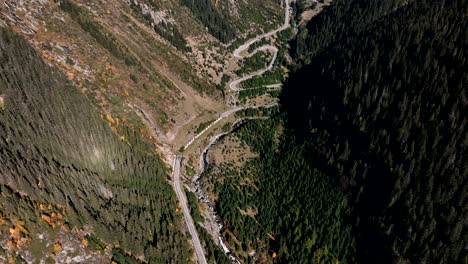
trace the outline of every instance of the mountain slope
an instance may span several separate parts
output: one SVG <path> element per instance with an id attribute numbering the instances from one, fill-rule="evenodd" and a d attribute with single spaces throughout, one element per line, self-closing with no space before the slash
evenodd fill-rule
<path id="1" fill-rule="evenodd" d="M 23 35 L 48 63 L 56 65 L 96 104 L 114 117 L 125 118 L 128 125 L 147 139 L 158 143 L 158 149 L 167 154 L 170 145 L 181 145 L 189 136 L 191 130 L 224 110 L 224 87 L 232 68 L 236 66 L 230 55 L 230 49 L 236 46 L 234 40 L 228 44 L 224 44 L 211 35 L 201 16 L 206 13 L 191 10 L 179 0 L 133 0 L 129 1 L 33 0 L 29 1 L 8 1 L 0 4 L 0 26 L 9 27 Z M 261 4 L 248 1 L 218 1 L 212 11 L 224 19 L 222 25 L 231 25 L 236 41 L 277 26 L 282 20 L 282 8 L 279 0 L 262 0 Z M 142 122 L 141 113 L 148 118 Z M 162 155 L 168 161 L 169 155 Z M 148 129 L 148 120 L 152 129 Z"/>
<path id="2" fill-rule="evenodd" d="M 316 165 L 334 175 L 353 203 L 353 215 L 356 227 L 357 249 L 362 262 L 391 262 L 392 258 L 414 262 L 460 263 L 466 261 L 467 253 L 463 240 L 468 231 L 465 220 L 468 216 L 466 189 L 467 185 L 466 157 L 467 131 L 465 114 L 466 108 L 467 62 L 467 36 L 464 29 L 467 25 L 467 5 L 465 1 L 372 1 L 365 3 L 358 1 L 336 1 L 332 6 L 309 23 L 305 32 L 299 36 L 294 47 L 299 70 L 291 76 L 285 86 L 282 103 L 298 139 L 311 141 L 310 151 L 316 156 Z"/>
<path id="3" fill-rule="evenodd" d="M 206 176 L 206 188 L 226 228 L 223 234 L 228 245 L 240 260 L 283 263 L 463 263 L 467 261 L 466 243 L 468 210 L 466 157 L 467 133 L 466 120 L 467 88 L 467 5 L 466 1 L 377 1 L 335 0 L 305 26 L 291 43 L 292 66 L 290 75 L 284 83 L 281 96 L 282 114 L 266 121 L 251 121 L 236 130 L 233 137 L 220 143 L 219 153 L 210 158 L 215 162 Z M 249 154 L 240 155 L 238 148 Z"/>
<path id="4" fill-rule="evenodd" d="M 121 121 L 110 116 L 103 116 L 65 76 L 55 68 L 47 66 L 25 40 L 8 30 L 1 30 L 0 39 L 0 94 L 3 99 L 3 106 L 0 112 L 0 158 L 1 217 L 0 226 L 4 231 L 10 229 L 11 237 L 3 236 L 1 246 L 8 249 L 7 255 L 14 256 L 19 253 L 24 260 L 28 259 L 34 262 L 49 258 L 52 251 L 57 262 L 63 252 L 61 247 L 74 240 L 60 240 L 63 232 L 79 237 L 91 233 L 87 238 L 88 251 L 105 251 L 107 256 L 121 263 L 137 259 L 128 256 L 126 252 L 152 263 L 185 262 L 189 256 L 186 243 L 186 238 L 180 229 L 180 216 L 176 216 L 176 200 L 171 188 L 165 181 L 166 167 L 150 146 L 123 125 Z M 58 241 L 52 250 L 47 245 Z M 112 249 L 113 243 L 119 244 Z M 24 237 L 23 243 L 17 243 Z M 111 249 L 105 249 L 108 243 Z"/>

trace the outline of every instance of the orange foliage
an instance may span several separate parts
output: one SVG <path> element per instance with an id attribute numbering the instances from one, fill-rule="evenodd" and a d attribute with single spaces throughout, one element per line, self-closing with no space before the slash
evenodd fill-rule
<path id="1" fill-rule="evenodd" d="M 51 55 L 47 53 L 43 53 L 42 55 L 44 59 L 44 60 L 52 62 L 55 62 L 56 60 L 56 58 Z"/>
<path id="2" fill-rule="evenodd" d="M 30 238 L 24 237 L 22 238 L 20 238 L 17 243 L 18 248 L 19 247 L 23 247 L 28 245 L 29 243 L 30 245 L 31 240 Z"/>
<path id="3" fill-rule="evenodd" d="M 69 78 L 73 80 L 74 78 L 75 80 L 75 74 L 72 72 L 70 71 L 65 74 L 69 77 Z"/>
<path id="4" fill-rule="evenodd" d="M 14 227 L 13 228 L 9 228 L 10 237 L 14 239 L 19 239 L 20 237 L 20 230 Z"/>
<path id="5" fill-rule="evenodd" d="M 110 114 L 106 114 L 106 118 L 109 122 L 113 124 L 114 122 L 115 124 L 115 121 Z"/>
<path id="6" fill-rule="evenodd" d="M 17 244 L 16 243 L 16 242 L 12 240 L 8 240 L 6 244 L 7 247 L 9 251 L 16 249 Z M 14 261 L 13 263 L 15 263 Z"/>
<path id="7" fill-rule="evenodd" d="M 88 240 L 85 238 L 83 238 L 81 242 L 84 247 L 87 247 L 88 245 Z"/>
<path id="8" fill-rule="evenodd" d="M 53 228 L 54 228 L 57 226 L 61 226 L 63 223 L 63 216 L 62 214 L 53 212 L 50 216 L 47 214 L 41 214 L 41 218 L 46 222 Z"/>
<path id="9" fill-rule="evenodd" d="M 24 226 L 25 222 L 17 219 L 13 219 L 11 220 L 14 225 L 14 227 L 9 228 L 9 232 L 10 236 L 6 243 L 8 250 L 13 250 L 19 247 L 22 247 L 28 245 L 31 241 L 31 239 L 27 236 L 29 233 Z"/>
<path id="10" fill-rule="evenodd" d="M 56 253 L 61 251 L 62 249 L 62 248 L 61 244 L 57 242 L 58 243 L 55 243 L 53 247 L 54 251 L 55 253 L 56 251 Z"/>
<path id="11" fill-rule="evenodd" d="M 45 214 L 41 214 L 41 218 L 46 222 L 52 227 L 55 227 L 55 225 L 51 220 L 50 216 L 49 216 Z"/>
<path id="12" fill-rule="evenodd" d="M 25 222 L 18 219 L 12 219 L 12 222 L 15 227 L 16 228 L 21 232 L 25 234 L 29 234 L 29 233 L 25 227 L 24 228 Z"/>

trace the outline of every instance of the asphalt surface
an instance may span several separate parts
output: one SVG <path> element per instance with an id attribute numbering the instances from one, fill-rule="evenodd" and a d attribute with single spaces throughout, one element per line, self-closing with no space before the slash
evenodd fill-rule
<path id="1" fill-rule="evenodd" d="M 290 9 L 289 0 L 285 0 L 285 17 L 284 24 L 275 30 L 263 34 L 251 39 L 234 51 L 233 56 L 239 59 L 252 56 L 259 51 L 268 51 L 273 53 L 273 57 L 267 68 L 258 71 L 233 81 L 229 85 L 230 89 L 234 91 L 239 91 L 238 84 L 255 76 L 261 75 L 272 68 L 278 54 L 278 48 L 270 45 L 265 45 L 256 49 L 251 53 L 244 56 L 240 54 L 247 50 L 254 43 L 262 39 L 273 35 L 288 28 L 289 27 L 290 13 Z M 176 156 L 174 160 L 173 169 L 173 175 L 174 185 L 177 197 L 180 202 L 185 221 L 190 234 L 192 238 L 193 245 L 199 263 L 203 264 L 207 263 L 203 249 L 191 215 L 187 200 L 180 177 L 180 171 L 182 160 L 182 156 Z M 217 119 L 201 132 L 193 137 L 184 147 L 186 149 L 197 139 L 214 125 L 223 119 L 237 112 L 245 109 L 266 108 L 274 107 L 279 104 L 275 103 L 270 105 L 250 107 L 248 106 L 234 108 L 222 113 L 218 119 Z M 215 136 L 202 153 L 201 158 L 201 168 L 203 172 L 205 168 L 204 164 L 204 156 L 215 143 L 222 135 L 222 133 L 216 136 Z M 220 242 L 225 252 L 230 252 L 225 246 L 221 236 L 219 236 Z M 233 263 L 240 263 L 231 253 L 230 258 Z M 280 84 L 274 84 L 270 86 L 272 88 L 280 86 Z M 256 118 L 244 118 L 244 120 Z"/>
<path id="2" fill-rule="evenodd" d="M 245 56 L 246 57 L 249 57 L 259 51 L 269 51 L 273 53 L 273 57 L 270 63 L 267 67 L 263 69 L 250 74 L 233 81 L 229 84 L 229 88 L 234 91 L 238 91 L 243 90 L 237 86 L 240 84 L 240 83 L 252 78 L 255 76 L 259 76 L 264 74 L 265 72 L 270 71 L 273 67 L 275 61 L 276 61 L 278 53 L 278 49 L 273 46 L 268 45 L 255 49 L 252 53 Z"/>
<path id="3" fill-rule="evenodd" d="M 245 57 L 241 55 L 241 53 L 248 49 L 251 45 L 258 41 L 259 41 L 264 38 L 272 36 L 279 32 L 284 30 L 290 27 L 290 22 L 289 24 L 290 18 L 290 5 L 288 0 L 285 0 L 285 6 L 286 4 L 285 13 L 285 17 L 283 25 L 275 30 L 259 35 L 252 39 L 248 41 L 235 50 L 233 54 L 235 58 L 241 58 Z"/>
<path id="4" fill-rule="evenodd" d="M 198 234 L 196 230 L 194 222 L 191 216 L 190 211 L 185 193 L 182 186 L 180 178 L 180 170 L 182 159 L 180 156 L 176 156 L 173 167 L 174 183 L 176 193 L 177 197 L 180 202 L 185 220 L 190 234 L 191 234 L 193 244 L 199 263 L 203 264 L 207 263 L 204 252 L 199 239 Z"/>

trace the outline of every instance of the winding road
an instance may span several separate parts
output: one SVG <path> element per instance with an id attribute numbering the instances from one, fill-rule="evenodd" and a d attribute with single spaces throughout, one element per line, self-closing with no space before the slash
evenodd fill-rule
<path id="1" fill-rule="evenodd" d="M 233 91 L 238 91 L 243 90 L 237 86 L 241 83 L 256 76 L 258 76 L 263 75 L 265 72 L 270 71 L 273 67 L 277 57 L 278 53 L 278 48 L 274 47 L 275 46 L 265 45 L 267 46 L 263 46 L 256 49 L 251 53 L 242 58 L 247 58 L 252 56 L 259 51 L 269 51 L 273 53 L 273 57 L 271 61 L 267 67 L 263 69 L 250 74 L 233 81 L 229 84 L 229 88 Z"/>
<path id="2" fill-rule="evenodd" d="M 259 51 L 269 51 L 273 53 L 273 57 L 270 63 L 267 68 L 261 70 L 248 75 L 233 81 L 229 84 L 230 90 L 237 91 L 242 90 L 237 86 L 242 82 L 252 78 L 263 74 L 266 72 L 271 70 L 277 57 L 279 51 L 277 47 L 270 45 L 265 45 L 258 48 L 246 55 L 241 55 L 248 50 L 251 45 L 261 40 L 261 39 L 269 37 L 289 28 L 290 26 L 290 17 L 291 13 L 289 0 L 285 0 L 285 17 L 284 22 L 282 26 L 274 30 L 255 37 L 249 40 L 245 43 L 239 47 L 233 52 L 233 56 L 238 59 L 241 59 L 251 57 Z"/>
<path id="3" fill-rule="evenodd" d="M 239 84 L 244 81 L 263 74 L 272 69 L 278 54 L 278 48 L 271 45 L 265 45 L 257 48 L 249 54 L 241 55 L 247 51 L 251 45 L 263 39 L 271 36 L 290 27 L 290 5 L 289 0 L 284 0 L 285 6 L 285 17 L 284 24 L 280 27 L 272 31 L 260 35 L 254 38 L 249 40 L 234 51 L 233 56 L 238 59 L 249 57 L 260 51 L 268 51 L 274 54 L 270 63 L 266 68 L 235 80 L 229 84 L 229 88 L 233 91 L 240 91 Z M 182 156 L 175 156 L 173 166 L 173 177 L 176 194 L 180 202 L 185 221 L 191 236 L 196 255 L 199 263 L 203 264 L 207 263 L 203 248 L 200 242 L 190 211 L 181 180 L 180 172 L 183 158 Z M 224 252 L 233 263 L 240 263 L 230 252 L 225 243 L 221 234 L 223 226 L 213 207 L 207 197 L 201 189 L 199 179 L 206 169 L 208 164 L 206 159 L 209 151 L 222 137 L 232 132 L 233 130 L 220 133 L 212 137 L 209 143 L 202 152 L 200 158 L 200 165 L 199 172 L 194 179 L 194 184 L 200 199 L 204 201 L 208 206 L 209 210 L 216 222 L 218 227 L 217 233 L 218 241 Z M 193 137 L 184 147 L 185 150 L 189 147 L 208 130 L 222 120 L 240 111 L 247 109 L 269 108 L 277 106 L 277 102 L 272 104 L 260 106 L 243 106 L 230 109 L 221 114 L 218 118 L 202 131 Z M 238 125 L 247 120 L 256 119 L 262 119 L 267 117 L 247 117 L 236 121 L 233 127 L 233 129 Z M 281 86 L 279 83 L 264 87 L 268 88 Z"/>
<path id="4" fill-rule="evenodd" d="M 234 114 L 243 110 L 250 109 L 268 108 L 279 105 L 277 104 L 279 103 L 274 103 L 269 105 L 251 106 L 244 106 L 231 109 L 224 112 L 214 121 L 204 129 L 193 137 L 184 147 L 184 150 L 191 146 L 194 142 L 194 141 L 200 137 L 207 131 L 216 124 L 222 120 L 228 117 L 233 114 Z"/>
<path id="5" fill-rule="evenodd" d="M 284 22 L 282 26 L 272 31 L 263 34 L 249 40 L 244 44 L 242 45 L 233 52 L 234 57 L 241 59 L 245 57 L 240 54 L 243 52 L 249 49 L 250 46 L 264 38 L 266 38 L 274 35 L 290 27 L 290 14 L 291 16 L 290 5 L 289 0 L 285 0 L 285 17 Z"/>

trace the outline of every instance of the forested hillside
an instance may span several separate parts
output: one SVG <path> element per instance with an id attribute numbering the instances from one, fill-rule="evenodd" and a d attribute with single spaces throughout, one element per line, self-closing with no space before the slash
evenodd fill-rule
<path id="1" fill-rule="evenodd" d="M 347 220 L 350 210 L 346 196 L 336 188 L 336 181 L 310 164 L 312 154 L 304 150 L 310 146 L 308 143 L 300 144 L 294 140 L 294 135 L 288 131 L 281 132 L 281 117 L 276 117 L 270 120 L 248 122 L 236 132 L 237 138 L 257 153 L 258 157 L 251 159 L 241 168 L 237 168 L 232 164 L 226 164 L 209 172 L 208 176 L 214 180 L 214 190 L 220 197 L 217 208 L 226 226 L 225 238 L 238 257 L 246 263 L 252 263 L 256 259 L 261 262 L 296 263 L 314 263 L 353 260 L 355 253 L 351 226 Z M 250 252 L 256 253 L 253 257 Z"/>
<path id="2" fill-rule="evenodd" d="M 59 257 L 65 244 L 63 232 L 72 233 L 85 229 L 87 234 L 82 243 L 89 250 L 107 252 L 111 258 L 119 263 L 136 263 L 138 258 L 150 263 L 187 262 L 190 255 L 187 248 L 185 235 L 180 231 L 180 216 L 176 216 L 176 199 L 170 186 L 166 182 L 166 166 L 154 153 L 151 147 L 123 125 L 122 120 L 101 114 L 67 78 L 56 69 L 46 65 L 21 37 L 7 30 L 0 30 L 0 228 L 2 232 L 0 256 L 6 254 L 22 262 L 27 260 L 37 263 Z M 69 254 L 73 254 L 73 248 L 67 248 Z"/>
<path id="3" fill-rule="evenodd" d="M 225 1 L 203 0 L 193 1 L 195 0 L 180 0 L 182 4 L 190 10 L 194 17 L 198 19 L 206 28 L 210 34 L 224 43 L 227 43 L 241 37 L 246 33 L 257 33 L 276 26 L 282 19 L 282 14 L 281 10 L 282 0 L 259 0 L 254 2 L 244 1 Z"/>
<path id="4" fill-rule="evenodd" d="M 208 175 L 212 180 L 217 199 L 216 206 L 226 226 L 224 236 L 239 258 L 247 262 L 266 252 L 270 261 L 280 263 L 375 263 L 463 263 L 468 261 L 466 245 L 468 214 L 466 152 L 467 139 L 466 116 L 468 73 L 467 61 L 468 43 L 467 26 L 468 2 L 460 0 L 423 1 L 379 1 L 335 0 L 325 11 L 313 18 L 290 44 L 294 61 L 291 74 L 284 84 L 281 100 L 283 114 L 269 121 L 250 121 L 236 132 L 236 137 L 258 154 L 237 171 L 229 164 L 211 170 Z"/>
<path id="5" fill-rule="evenodd" d="M 235 28 L 231 26 L 228 19 L 219 11 L 216 8 L 213 1 L 209 0 L 202 0 L 198 1 L 188 0 L 182 0 L 182 4 L 186 5 L 193 13 L 208 29 L 210 33 L 221 41 L 226 43 L 233 39 L 235 35 Z"/>
<path id="6" fill-rule="evenodd" d="M 467 138 L 466 121 L 467 89 L 467 21 L 467 1 L 447 0 L 443 1 L 338 1 L 310 22 L 293 47 L 299 70 L 289 77 L 281 100 L 289 122 L 299 141 L 311 141 L 309 151 L 316 156 L 310 161 L 339 181 L 339 188 L 348 195 L 353 206 L 353 220 L 357 245 L 358 260 L 382 263 L 393 259 L 408 260 L 414 263 L 425 261 L 436 263 L 461 263 L 467 260 L 466 238 L 468 217 L 466 151 Z"/>

